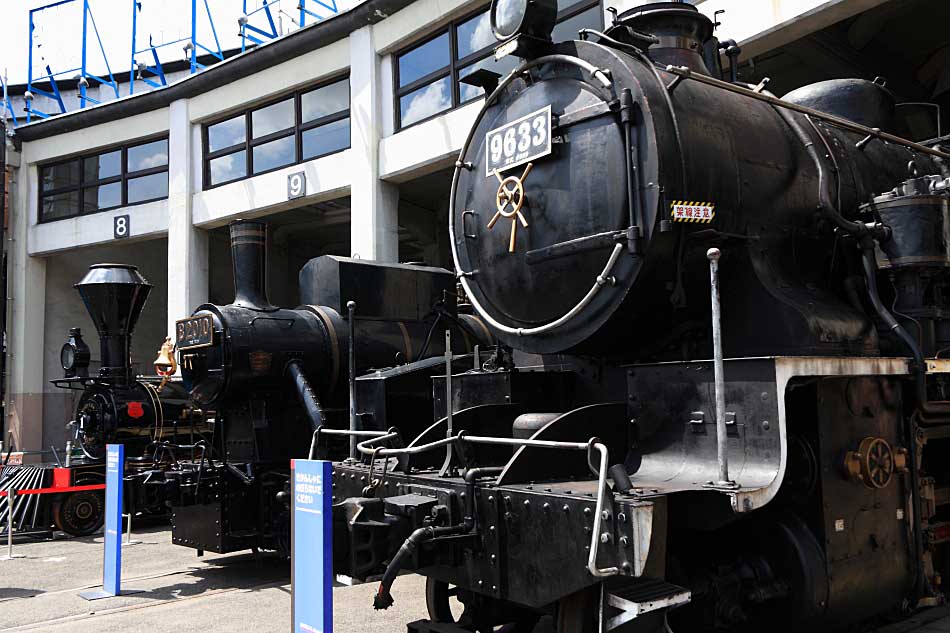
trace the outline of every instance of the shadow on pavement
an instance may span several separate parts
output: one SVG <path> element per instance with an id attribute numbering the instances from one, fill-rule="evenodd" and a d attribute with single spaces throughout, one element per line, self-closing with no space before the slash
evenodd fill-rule
<path id="1" fill-rule="evenodd" d="M 241 554 L 207 561 L 206 565 L 177 575 L 179 580 L 173 584 L 148 589 L 138 597 L 161 601 L 197 596 L 210 591 L 229 589 L 236 589 L 257 591 L 277 583 L 285 583 L 290 581 L 289 565 L 286 561 L 275 557 L 266 557 L 256 558 L 252 555 Z M 136 584 L 135 579 L 130 579 L 127 584 L 131 585 Z M 137 584 L 144 584 L 144 580 Z"/>
<path id="2" fill-rule="evenodd" d="M 14 588 L 0 588 L 0 601 L 29 597 L 42 593 L 42 589 Z"/>

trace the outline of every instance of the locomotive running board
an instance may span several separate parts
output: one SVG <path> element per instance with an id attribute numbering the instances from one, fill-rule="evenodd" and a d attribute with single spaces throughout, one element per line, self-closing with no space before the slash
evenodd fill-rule
<path id="1" fill-rule="evenodd" d="M 903 376 L 909 373 L 907 358 L 879 357 L 761 357 L 724 359 L 730 476 L 739 486 L 735 489 L 711 490 L 708 485 L 717 479 L 717 455 L 712 361 L 701 360 L 628 366 L 628 419 L 635 419 L 645 432 L 640 441 L 641 460 L 636 470 L 630 469 L 634 496 L 645 496 L 705 491 L 728 496 L 735 512 L 749 512 L 763 507 L 773 499 L 784 479 L 787 460 L 786 391 L 790 383 L 799 378 L 843 376 Z"/>
<path id="2" fill-rule="evenodd" d="M 615 590 L 606 590 L 606 583 L 601 583 L 601 605 L 599 627 L 600 633 L 607 633 L 646 613 L 683 605 L 691 601 L 691 592 L 685 588 L 657 579 L 645 579 L 640 582 Z M 619 614 L 604 618 L 608 608 L 620 610 Z"/>

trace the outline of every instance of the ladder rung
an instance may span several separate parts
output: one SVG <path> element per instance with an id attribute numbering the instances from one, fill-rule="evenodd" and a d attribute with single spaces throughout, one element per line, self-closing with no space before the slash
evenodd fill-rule
<path id="1" fill-rule="evenodd" d="M 691 598 L 691 592 L 687 589 L 662 580 L 654 579 L 646 579 L 615 590 L 607 590 L 604 597 L 604 607 L 610 607 L 622 611 L 618 615 L 608 618 L 606 630 L 610 631 L 646 613 L 663 609 L 676 607 L 689 602 Z"/>

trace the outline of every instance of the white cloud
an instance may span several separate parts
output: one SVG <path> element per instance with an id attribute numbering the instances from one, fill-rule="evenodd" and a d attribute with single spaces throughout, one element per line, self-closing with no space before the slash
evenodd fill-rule
<path id="1" fill-rule="evenodd" d="M 408 125 L 447 108 L 452 104 L 448 91 L 449 82 L 445 80 L 438 80 L 413 96 L 408 106 L 403 113 L 402 125 Z"/>
<path id="2" fill-rule="evenodd" d="M 167 153 L 163 151 L 158 151 L 146 157 L 140 158 L 137 162 L 137 169 L 148 169 L 154 167 L 163 166 L 168 163 Z"/>
<path id="3" fill-rule="evenodd" d="M 476 27 L 472 33 L 469 44 L 471 51 L 476 51 L 492 43 L 495 39 L 491 29 L 490 14 L 486 12 L 480 18 L 477 23 Z"/>
<path id="4" fill-rule="evenodd" d="M 219 183 L 237 176 L 239 172 L 243 171 L 245 156 L 243 152 L 227 155 L 211 161 L 210 167 L 211 183 Z M 235 169 L 236 162 L 239 158 L 242 162 L 239 169 Z"/>

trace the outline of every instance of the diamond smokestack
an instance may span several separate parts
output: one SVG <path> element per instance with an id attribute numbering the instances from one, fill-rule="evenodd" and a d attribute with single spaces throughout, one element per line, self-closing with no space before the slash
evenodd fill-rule
<path id="1" fill-rule="evenodd" d="M 131 336 L 152 287 L 133 265 L 104 263 L 92 265 L 82 280 L 75 285 L 97 330 L 100 340 L 101 367 L 100 376 L 131 381 L 130 346 Z"/>

